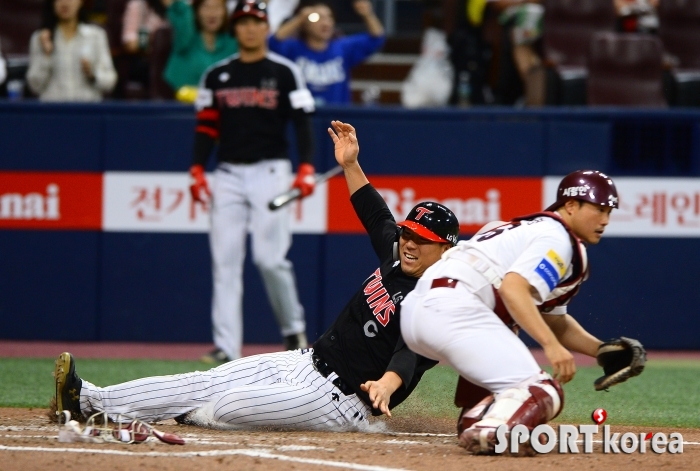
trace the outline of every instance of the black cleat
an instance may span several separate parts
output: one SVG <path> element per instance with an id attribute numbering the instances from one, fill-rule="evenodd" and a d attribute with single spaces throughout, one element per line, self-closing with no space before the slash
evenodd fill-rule
<path id="1" fill-rule="evenodd" d="M 63 352 L 55 362 L 55 369 L 54 374 L 56 390 L 56 406 L 57 414 L 61 415 L 63 410 L 69 411 L 72 417 L 77 420 L 81 416 L 80 403 L 80 393 L 82 386 L 82 381 L 75 371 L 75 365 L 72 355 L 67 352 Z"/>
<path id="2" fill-rule="evenodd" d="M 200 362 L 201 361 L 208 364 L 223 363 L 231 361 L 231 360 L 224 351 L 219 348 L 217 348 L 212 351 L 204 355 L 200 358 Z"/>
<path id="3" fill-rule="evenodd" d="M 184 413 L 178 416 L 174 417 L 174 419 L 178 424 L 183 425 L 197 425 L 195 421 L 191 419 L 192 413 L 194 411 L 189 411 L 191 412 Z"/>
<path id="4" fill-rule="evenodd" d="M 301 333 L 289 335 L 284 337 L 283 341 L 285 350 L 290 350 L 303 349 L 308 347 L 307 339 L 305 333 Z"/>

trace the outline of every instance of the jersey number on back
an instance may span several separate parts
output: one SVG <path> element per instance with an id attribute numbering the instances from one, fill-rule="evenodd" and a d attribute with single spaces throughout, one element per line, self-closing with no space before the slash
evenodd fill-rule
<path id="1" fill-rule="evenodd" d="M 477 239 L 477 242 L 485 241 L 497 236 L 508 230 L 508 231 L 518 227 L 522 224 L 519 220 L 515 222 L 508 223 L 498 227 L 483 234 Z"/>

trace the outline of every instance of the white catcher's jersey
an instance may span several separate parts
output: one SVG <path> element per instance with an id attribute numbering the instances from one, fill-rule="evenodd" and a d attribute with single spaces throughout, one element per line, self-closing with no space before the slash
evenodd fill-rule
<path id="1" fill-rule="evenodd" d="M 457 246 L 445 253 L 442 260 L 428 269 L 423 277 L 431 279 L 447 277 L 463 281 L 477 291 L 490 283 L 498 287 L 500 282 L 507 273 L 514 272 L 525 278 L 536 291 L 533 300 L 539 306 L 546 300 L 561 281 L 569 277 L 572 273 L 573 248 L 570 236 L 561 223 L 549 217 L 537 217 L 531 220 L 525 220 L 514 223 L 506 223 L 485 233 L 476 235 L 468 241 L 460 241 Z M 548 314 L 566 314 L 566 306 L 558 306 Z M 475 269 L 481 273 L 476 281 L 474 274 Z"/>

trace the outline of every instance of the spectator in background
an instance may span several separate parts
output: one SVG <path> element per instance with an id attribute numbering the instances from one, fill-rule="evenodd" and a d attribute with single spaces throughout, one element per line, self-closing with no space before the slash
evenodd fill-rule
<path id="1" fill-rule="evenodd" d="M 296 15 L 286 23 L 282 24 L 274 35 L 270 37 L 269 43 L 270 49 L 294 61 L 300 68 L 318 107 L 327 104 L 348 104 L 351 100 L 349 81 L 349 70 L 363 61 L 382 47 L 385 39 L 383 26 L 375 14 L 370 0 L 356 0 L 353 4 L 355 11 L 365 22 L 368 32 L 334 39 L 335 22 L 333 13 L 329 5 L 320 0 L 312 3 L 301 4 Z M 299 31 L 299 39 L 290 38 Z"/>
<path id="2" fill-rule="evenodd" d="M 623 32 L 656 33 L 658 29 L 659 22 L 657 12 L 659 0 L 613 0 L 616 11 L 618 17 L 617 26 L 618 31 Z"/>
<path id="3" fill-rule="evenodd" d="M 117 81 L 117 75 L 112 62 L 106 34 L 100 27 L 85 23 L 86 14 L 82 0 L 45 0 L 44 28 L 35 32 L 30 39 L 30 62 L 27 74 L 27 82 L 32 91 L 36 93 L 42 101 L 101 101 L 104 93 L 111 91 Z"/>
<path id="4" fill-rule="evenodd" d="M 122 42 L 124 47 L 127 52 L 132 53 L 142 52 L 148 49 L 152 35 L 157 29 L 166 25 L 166 9 L 161 0 L 129 0 L 126 5 L 123 17 Z"/>
<path id="5" fill-rule="evenodd" d="M 161 0 L 129 0 L 124 6 L 121 22 L 120 40 L 123 54 L 116 53 L 113 58 L 120 77 L 115 95 L 121 98 L 145 97 L 139 93 L 144 93 L 150 89 L 151 75 L 151 56 L 154 34 L 159 28 L 167 26 L 166 9 Z"/>
<path id="6" fill-rule="evenodd" d="M 2 57 L 2 52 L 0 48 L 0 85 L 2 85 L 5 81 L 7 77 L 7 72 L 6 63 L 3 56 Z"/>
<path id="7" fill-rule="evenodd" d="M 486 12 L 487 0 L 443 0 L 443 25 L 450 48 L 449 58 L 453 68 L 453 86 L 449 103 L 457 106 L 482 105 L 493 101 L 492 93 L 487 84 L 487 73 L 488 63 L 491 53 L 490 47 L 484 39 L 483 23 Z"/>
<path id="8" fill-rule="evenodd" d="M 167 8 L 167 17 L 173 29 L 173 48 L 163 76 L 179 97 L 187 94 L 181 91 L 182 87 L 188 87 L 195 88 L 199 83 L 201 76 L 208 67 L 221 60 L 234 54 L 238 49 L 237 43 L 228 30 L 226 0 L 194 0 L 191 6 L 183 0 L 162 0 L 163 5 Z"/>
<path id="9" fill-rule="evenodd" d="M 507 28 L 511 45 L 513 63 L 523 84 L 524 92 L 524 105 L 529 106 L 540 106 L 544 104 L 546 75 L 541 56 L 538 50 L 538 44 L 542 36 L 543 26 L 544 9 L 539 0 L 522 1 L 516 0 L 498 0 L 503 11 L 499 18 L 499 22 Z"/>
<path id="10" fill-rule="evenodd" d="M 467 0 L 467 16 L 472 23 L 482 21 L 485 15 L 497 18 L 502 30 L 498 48 L 498 76 L 493 90 L 496 104 L 523 104 L 529 106 L 539 106 L 544 104 L 546 76 L 541 54 L 544 8 L 541 0 Z"/>

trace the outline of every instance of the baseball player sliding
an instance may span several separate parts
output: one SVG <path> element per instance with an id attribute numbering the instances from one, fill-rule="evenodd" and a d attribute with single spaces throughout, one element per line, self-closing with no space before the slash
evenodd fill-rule
<path id="1" fill-rule="evenodd" d="M 288 189 L 292 164 L 287 156 L 286 125 L 290 121 L 294 124 L 300 163 L 293 186 L 300 189 L 302 196 L 310 195 L 314 188 L 313 145 L 312 129 L 309 114 L 314 111 L 314 101 L 297 66 L 290 61 L 267 50 L 268 23 L 266 2 L 257 0 L 240 0 L 230 18 L 239 44 L 239 53 L 213 65 L 203 74 L 196 103 L 197 117 L 193 163 L 190 172 L 194 181 L 191 187 L 193 199 L 206 204 L 210 193 L 204 172 L 204 166 L 218 140 L 217 166 L 211 200 L 210 246 L 212 255 L 213 283 L 212 319 L 215 350 L 201 358 L 210 364 L 240 358 L 243 335 L 242 301 L 243 275 L 247 231 L 251 230 L 253 260 L 259 271 L 287 349 L 306 348 L 304 312 L 298 298 L 292 263 L 286 258 L 291 242 L 291 215 L 289 207 L 273 212 L 266 207 L 269 200 Z"/>
<path id="2" fill-rule="evenodd" d="M 56 362 L 55 375 L 57 411 L 69 410 L 75 418 L 105 411 L 112 417 L 122 413 L 147 422 L 173 418 L 181 422 L 192 422 L 193 411 L 215 421 L 247 426 L 260 425 L 324 428 L 336 426 L 363 426 L 370 415 L 388 414 L 413 391 L 425 371 L 437 363 L 410 352 L 401 339 L 397 308 L 427 268 L 457 242 L 459 228 L 458 221 L 450 210 L 435 202 L 421 202 L 412 209 L 405 220 L 397 224 L 385 202 L 368 181 L 358 162 L 359 147 L 354 128 L 348 124 L 334 121 L 328 131 L 335 144 L 335 157 L 343 169 L 354 209 L 367 231 L 380 262 L 379 267 L 370 274 L 330 327 L 315 343 L 313 349 L 302 349 L 240 358 L 207 371 L 140 379 L 103 388 L 82 379 L 76 373 L 74 359 L 70 353 L 62 353 Z"/>
<path id="3" fill-rule="evenodd" d="M 545 212 L 517 218 L 507 223 L 491 224 L 468 241 L 462 241 L 428 269 L 402 304 L 401 331 L 408 346 L 420 355 L 450 364 L 461 376 L 456 402 L 463 407 L 458 426 L 460 444 L 475 454 L 494 454 L 496 428 L 504 424 L 510 429 L 519 423 L 531 428 L 555 418 L 563 408 L 564 394 L 560 385 L 569 382 L 577 371 L 571 351 L 597 357 L 606 374 L 594 383 L 599 391 L 642 372 L 645 359 L 644 349 L 638 341 L 624 338 L 604 343 L 589 333 L 567 313 L 567 305 L 589 274 L 586 245 L 599 242 L 608 224 L 611 210 L 618 207 L 618 196 L 613 180 L 598 171 L 577 171 L 566 176 L 559 185 L 557 199 Z M 516 323 L 541 345 L 553 369 L 553 377 L 542 371 L 525 345 L 512 330 Z M 534 454 L 532 447 L 520 447 L 524 454 Z"/>

